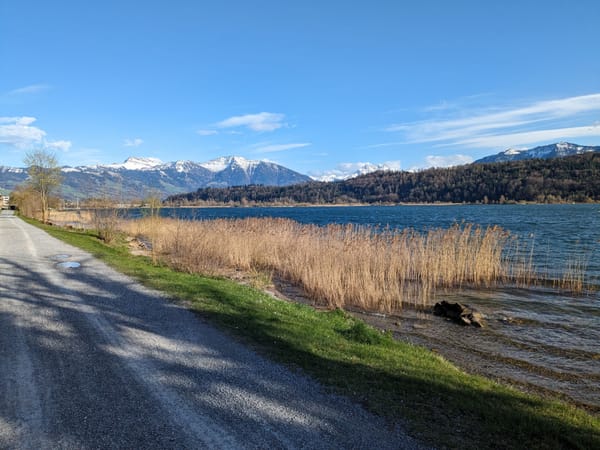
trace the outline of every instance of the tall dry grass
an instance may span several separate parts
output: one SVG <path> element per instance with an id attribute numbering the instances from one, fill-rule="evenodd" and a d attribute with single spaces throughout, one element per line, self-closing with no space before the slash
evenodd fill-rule
<path id="1" fill-rule="evenodd" d="M 488 287 L 511 278 L 511 264 L 505 257 L 505 248 L 509 240 L 508 233 L 497 227 L 482 228 L 468 224 L 445 229 L 433 229 L 422 234 L 413 230 L 398 231 L 351 225 L 331 225 L 324 227 L 305 225 L 286 219 L 262 219 L 252 218 L 236 220 L 187 221 L 159 218 L 122 222 L 123 232 L 143 236 L 152 242 L 154 255 L 180 270 L 210 274 L 219 274 L 232 270 L 267 272 L 300 286 L 314 302 L 330 307 L 351 308 L 389 312 L 397 311 L 404 305 L 425 306 L 439 289 L 466 287 Z"/>
<path id="2" fill-rule="evenodd" d="M 77 210 L 50 210 L 49 215 L 49 221 L 54 224 L 79 229 L 90 228 L 94 226 L 93 210 Z"/>

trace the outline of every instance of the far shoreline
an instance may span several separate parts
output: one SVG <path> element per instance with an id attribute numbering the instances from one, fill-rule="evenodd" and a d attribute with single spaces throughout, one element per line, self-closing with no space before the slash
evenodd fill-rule
<path id="1" fill-rule="evenodd" d="M 596 202 L 558 202 L 554 203 L 538 202 L 517 202 L 495 203 L 454 203 L 450 202 L 428 203 L 386 203 L 382 204 L 362 203 L 326 204 L 318 204 L 304 203 L 283 205 L 281 204 L 254 204 L 242 205 L 238 204 L 230 205 L 162 205 L 157 209 L 244 209 L 267 208 L 294 209 L 292 208 L 333 208 L 356 207 L 409 207 L 413 206 L 424 207 L 483 206 L 519 206 L 584 205 L 600 205 L 600 201 Z M 71 211 L 84 210 L 107 209 L 118 209 L 122 210 L 133 209 L 153 209 L 145 205 L 130 205 L 116 204 L 115 206 L 103 207 L 89 207 L 85 206 L 56 208 L 57 211 Z"/>
<path id="2" fill-rule="evenodd" d="M 271 208 L 286 208 L 305 207 L 326 208 L 349 207 L 383 207 L 406 206 L 429 206 L 433 207 L 444 206 L 508 206 L 551 205 L 599 205 L 600 202 L 557 202 L 553 203 L 539 202 L 516 202 L 494 203 L 459 203 L 447 202 L 425 203 L 409 203 L 401 202 L 399 203 L 348 203 L 322 204 L 302 203 L 285 205 L 264 203 L 243 205 L 239 204 L 229 205 L 163 205 L 162 208 L 188 209 L 211 208 L 219 209 L 222 208 L 243 208 L 245 209 L 266 207 Z"/>

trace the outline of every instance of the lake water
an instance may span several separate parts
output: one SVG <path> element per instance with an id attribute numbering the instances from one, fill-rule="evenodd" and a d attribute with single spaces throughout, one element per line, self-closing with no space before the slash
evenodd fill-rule
<path id="1" fill-rule="evenodd" d="M 440 296 L 446 299 L 466 303 L 482 311 L 487 317 L 488 326 L 484 329 L 466 328 L 451 324 L 431 315 L 405 311 L 400 317 L 382 320 L 380 326 L 392 329 L 398 338 L 408 340 L 434 349 L 464 368 L 538 392 L 551 391 L 600 413 L 600 293 L 596 291 L 576 297 L 546 289 L 522 289 L 508 288 L 482 291 L 447 292 Z M 263 207 L 241 208 L 167 208 L 160 210 L 163 216 L 199 220 L 208 220 L 217 218 L 282 217 L 305 223 L 323 225 L 331 223 L 369 225 L 401 229 L 409 227 L 419 230 L 441 227 L 446 228 L 458 223 L 472 223 L 484 226 L 499 225 L 521 241 L 532 255 L 535 269 L 550 273 L 561 272 L 571 260 L 585 264 L 586 282 L 600 287 L 600 204 L 584 205 L 464 205 L 428 206 L 303 207 L 277 208 Z M 139 210 L 129 212 L 134 216 L 142 214 Z"/>

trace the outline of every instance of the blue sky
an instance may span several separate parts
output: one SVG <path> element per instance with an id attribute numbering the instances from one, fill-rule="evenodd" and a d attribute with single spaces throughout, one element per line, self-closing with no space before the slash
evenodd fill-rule
<path id="1" fill-rule="evenodd" d="M 56 0 L 23 2 L 0 0 L 0 165 L 21 166 L 26 151 L 41 147 L 54 151 L 63 165 L 120 162 L 130 155 L 155 157 L 165 161 L 185 159 L 204 161 L 228 154 L 274 161 L 301 172 L 315 174 L 361 162 L 386 163 L 404 169 L 462 163 L 512 147 L 527 147 L 559 141 L 600 145 L 600 4 L 597 0 L 545 1 L 343 1 L 126 1 L 85 2 Z"/>

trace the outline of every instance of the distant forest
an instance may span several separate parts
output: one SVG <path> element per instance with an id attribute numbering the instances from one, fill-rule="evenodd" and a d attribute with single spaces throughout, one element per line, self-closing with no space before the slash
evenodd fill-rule
<path id="1" fill-rule="evenodd" d="M 339 182 L 313 182 L 281 187 L 254 185 L 225 188 L 203 188 L 191 193 L 170 196 L 165 203 L 173 205 L 241 205 L 264 204 L 286 205 L 301 204 L 349 204 L 356 203 L 379 204 L 410 203 L 499 203 L 522 202 L 556 203 L 563 202 L 600 202 L 600 152 L 591 152 L 580 155 L 553 159 L 536 159 L 508 162 L 466 165 L 450 168 L 436 168 L 413 172 L 376 172 Z"/>

